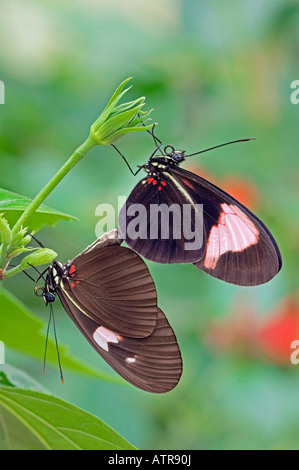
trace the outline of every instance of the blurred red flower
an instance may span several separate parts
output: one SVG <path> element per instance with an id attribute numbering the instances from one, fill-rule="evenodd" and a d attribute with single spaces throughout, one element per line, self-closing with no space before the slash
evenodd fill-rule
<path id="1" fill-rule="evenodd" d="M 215 176 L 213 175 L 206 169 L 199 164 L 198 163 L 194 164 L 195 163 L 186 162 L 186 163 L 184 166 L 185 169 L 215 184 Z"/>
<path id="2" fill-rule="evenodd" d="M 255 316 L 252 311 L 241 306 L 241 308 L 235 309 L 233 313 L 228 317 L 216 322 L 209 327 L 206 336 L 207 344 L 214 350 L 219 350 L 228 352 L 241 357 L 256 357 L 256 340 L 258 333 L 258 323 Z"/>
<path id="3" fill-rule="evenodd" d="M 247 180 L 243 178 L 235 176 L 223 177 L 220 184 L 221 188 L 247 207 L 252 210 L 257 209 L 259 202 L 259 196 L 258 191 L 255 185 Z"/>
<path id="4" fill-rule="evenodd" d="M 236 176 L 226 176 L 222 178 L 217 178 L 213 175 L 207 170 L 198 164 L 190 164 L 185 166 L 187 170 L 194 173 L 211 182 L 219 187 L 223 190 L 228 193 L 244 205 L 250 209 L 253 210 L 257 209 L 259 204 L 259 196 L 258 191 L 255 185 L 244 177 Z"/>
<path id="5" fill-rule="evenodd" d="M 287 296 L 278 307 L 265 321 L 259 330 L 258 335 L 258 341 L 260 348 L 270 361 L 279 364 L 290 363 L 290 356 L 292 351 L 290 347 L 291 343 L 295 340 L 299 340 L 299 300 L 294 296 Z"/>
<path id="6" fill-rule="evenodd" d="M 259 319 L 253 309 L 240 305 L 229 318 L 223 319 L 209 328 L 206 337 L 208 345 L 214 349 L 223 351 L 232 352 L 236 355 L 248 357 L 270 362 L 277 365 L 291 365 L 290 357 L 292 352 L 291 343 L 295 340 L 299 340 L 299 300 L 293 294 L 283 299 L 279 306 L 273 311 L 268 314 L 266 318 Z"/>

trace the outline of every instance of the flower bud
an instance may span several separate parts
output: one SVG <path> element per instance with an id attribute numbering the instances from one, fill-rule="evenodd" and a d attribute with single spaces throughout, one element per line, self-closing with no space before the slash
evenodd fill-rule
<path id="1" fill-rule="evenodd" d="M 20 265 L 23 270 L 26 269 L 31 266 L 37 266 L 45 264 L 51 263 L 53 260 L 57 255 L 57 253 L 50 249 L 45 248 L 43 249 L 38 249 L 24 258 L 21 262 Z"/>
<path id="2" fill-rule="evenodd" d="M 1 214 L 0 217 L 0 232 L 2 244 L 6 245 L 4 246 L 8 246 L 11 244 L 12 238 L 11 231 L 7 221 L 3 218 L 3 214 Z"/>
<path id="3" fill-rule="evenodd" d="M 98 145 L 110 145 L 122 136 L 129 132 L 149 130 L 153 125 L 144 126 L 144 118 L 149 116 L 150 112 L 146 113 L 141 111 L 141 110 L 145 103 L 145 98 L 142 97 L 130 102 L 117 106 L 117 104 L 122 97 L 131 87 L 128 88 L 122 91 L 124 85 L 131 79 L 129 78 L 122 82 L 115 92 L 102 113 L 91 127 L 90 136 L 93 141 Z M 143 113 L 143 117 L 138 116 Z"/>
<path id="4" fill-rule="evenodd" d="M 13 258 L 25 253 L 30 252 L 35 249 L 33 248 L 29 248 L 19 247 L 7 253 L 7 259 L 10 260 Z"/>
<path id="5" fill-rule="evenodd" d="M 24 246 L 25 245 L 24 240 L 24 238 L 26 234 L 28 229 L 26 228 L 22 228 L 13 236 L 11 244 L 12 247 Z M 29 239 L 28 243 L 30 241 Z M 30 238 L 31 240 L 31 237 Z"/>

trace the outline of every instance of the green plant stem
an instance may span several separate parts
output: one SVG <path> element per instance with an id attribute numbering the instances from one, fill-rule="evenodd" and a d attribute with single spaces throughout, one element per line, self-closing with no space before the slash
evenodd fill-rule
<path id="1" fill-rule="evenodd" d="M 86 156 L 86 154 L 96 146 L 96 144 L 93 139 L 89 136 L 83 144 L 79 146 L 68 160 L 50 181 L 46 185 L 32 201 L 30 204 L 20 217 L 12 229 L 12 237 L 16 234 L 21 227 L 25 227 L 27 221 L 35 212 L 38 208 L 53 190 L 72 168 L 81 160 Z"/>
<path id="2" fill-rule="evenodd" d="M 7 271 L 5 271 L 3 275 L 3 279 L 7 279 L 11 277 L 24 271 L 24 266 L 23 268 L 20 264 L 19 266 L 12 268 Z"/>

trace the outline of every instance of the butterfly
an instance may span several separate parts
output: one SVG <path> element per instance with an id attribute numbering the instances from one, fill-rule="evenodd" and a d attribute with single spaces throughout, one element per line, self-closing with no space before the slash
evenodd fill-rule
<path id="1" fill-rule="evenodd" d="M 135 173 L 131 170 L 135 176 L 142 168 L 147 174 L 133 189 L 120 211 L 118 223 L 119 237 L 125 241 L 129 247 L 146 259 L 160 263 L 192 263 L 198 268 L 214 277 L 230 283 L 245 286 L 259 285 L 272 279 L 282 268 L 282 260 L 278 246 L 272 234 L 262 221 L 242 204 L 229 194 L 205 179 L 180 167 L 185 158 L 229 144 L 251 140 L 245 139 L 225 143 L 187 156 L 185 151 L 176 151 L 173 146 L 167 145 L 162 152 L 162 142 L 152 134 L 157 147 L 147 162 L 138 169 Z M 127 161 L 115 146 L 114 147 L 129 166 Z M 162 155 L 156 155 L 160 149 Z"/>
<path id="2" fill-rule="evenodd" d="M 182 373 L 182 362 L 180 350 L 176 337 L 166 317 L 157 305 L 157 294 L 154 282 L 146 265 L 140 256 L 130 249 L 119 245 L 115 230 L 97 240 L 71 261 L 65 264 L 56 261 L 45 271 L 45 286 L 35 288 L 36 295 L 43 298 L 45 304 L 51 307 L 57 295 L 68 315 L 98 354 L 121 376 L 130 383 L 143 390 L 155 393 L 168 392 L 177 385 Z"/>

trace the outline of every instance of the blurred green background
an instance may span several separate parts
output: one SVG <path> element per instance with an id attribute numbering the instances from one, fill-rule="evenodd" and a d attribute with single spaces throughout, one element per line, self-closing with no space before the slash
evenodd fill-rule
<path id="1" fill-rule="evenodd" d="M 284 265 L 278 276 L 266 285 L 253 288 L 235 287 L 212 278 L 192 266 L 166 266 L 148 263 L 157 286 L 159 302 L 175 331 L 182 351 L 184 370 L 181 382 L 174 390 L 163 396 L 151 395 L 129 386 L 114 384 L 64 370 L 65 384 L 61 385 L 57 368 L 48 367 L 46 377 L 41 378 L 42 360 L 37 361 L 8 350 L 5 360 L 31 375 L 51 392 L 102 418 L 136 446 L 143 449 L 299 449 L 299 367 L 290 363 L 290 342 L 299 338 L 299 309 L 297 296 L 299 231 L 298 186 L 299 178 L 298 151 L 299 106 L 290 103 L 290 83 L 298 78 L 299 6 L 297 1 L 277 0 L 249 0 L 220 2 L 215 0 L 140 0 L 30 1 L 0 0 L 0 78 L 6 85 L 6 104 L 0 107 L 0 186 L 33 198 L 83 140 L 113 91 L 124 78 L 132 76 L 133 88 L 125 98 L 147 97 L 147 109 L 154 108 L 152 119 L 158 122 L 157 134 L 162 140 L 190 153 L 230 140 L 255 136 L 256 141 L 224 148 L 193 158 L 184 167 L 207 177 L 249 206 L 269 227 L 281 248 Z M 45 228 L 38 234 L 42 243 L 56 251 L 61 261 L 69 260 L 95 239 L 95 207 L 101 203 L 117 204 L 118 195 L 127 195 L 137 182 L 112 148 L 97 147 L 69 174 L 45 202 L 49 205 L 79 218 L 80 222 L 59 222 L 55 228 Z M 71 352 L 101 370 L 111 371 L 87 343 L 57 301 L 55 311 L 59 340 L 69 345 Z M 133 166 L 144 163 L 154 148 L 151 139 L 145 132 L 126 136 L 117 144 Z M 49 313 L 33 293 L 34 284 L 22 274 L 6 282 L 5 286 L 46 322 Z"/>

